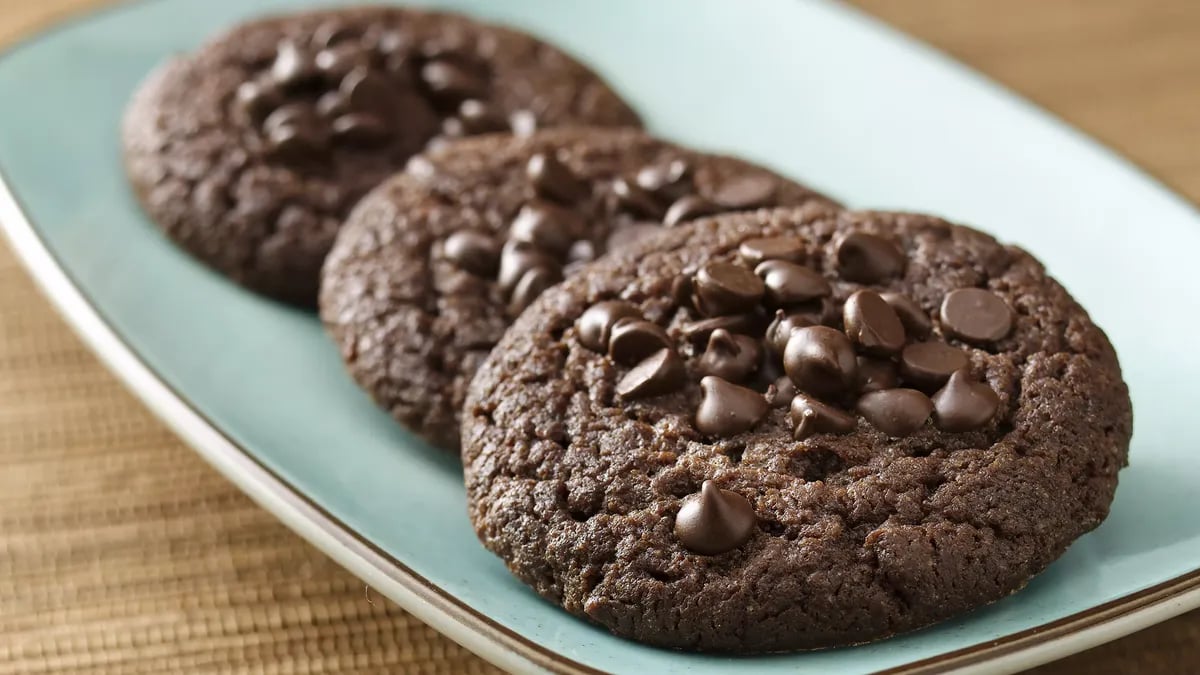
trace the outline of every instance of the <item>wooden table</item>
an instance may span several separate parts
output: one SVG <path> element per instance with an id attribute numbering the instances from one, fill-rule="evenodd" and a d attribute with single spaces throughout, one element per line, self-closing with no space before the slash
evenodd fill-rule
<path id="1" fill-rule="evenodd" d="M 487 672 L 491 668 L 364 587 L 251 503 L 168 432 L 105 371 L 40 297 L 6 248 L 0 249 L 0 500 L 0 673 L 221 671 L 310 672 L 362 671 Z M 1200 201 L 1200 4 L 1193 0 L 855 0 L 863 9 L 951 53 L 1116 148 L 1194 201 Z M 1181 673 L 1200 661 L 1200 613 L 1194 613 L 1040 669 L 1038 673 Z M 0 0 L 0 42 L 8 40 L 98 0 Z"/>

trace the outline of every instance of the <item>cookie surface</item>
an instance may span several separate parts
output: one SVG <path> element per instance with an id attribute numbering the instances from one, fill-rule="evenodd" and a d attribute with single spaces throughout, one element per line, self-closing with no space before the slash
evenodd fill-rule
<path id="1" fill-rule="evenodd" d="M 324 267 L 320 314 L 355 379 L 404 425 L 445 448 L 457 449 L 459 411 L 472 374 L 518 313 L 539 292 L 585 261 L 636 235 L 661 229 L 657 224 L 713 209 L 775 204 L 798 205 L 817 198 L 810 190 L 739 160 L 688 151 L 635 130 L 565 129 L 543 131 L 525 139 L 502 134 L 466 139 L 415 159 L 407 172 L 390 180 L 366 197 L 350 217 Z"/>
<path id="2" fill-rule="evenodd" d="M 805 207 L 708 218 L 607 257 L 541 296 L 517 321 L 478 372 L 464 407 L 462 446 L 470 515 L 481 541 L 542 596 L 621 635 L 663 647 L 744 652 L 808 649 L 865 642 L 916 628 L 989 603 L 1016 591 L 1107 515 L 1132 432 L 1131 404 L 1112 345 L 1081 307 L 1026 253 L 976 231 L 920 215 L 841 212 Z"/>
<path id="3" fill-rule="evenodd" d="M 639 118 L 595 74 L 560 51 L 525 34 L 452 15 L 397 8 L 363 7 L 281 16 L 244 24 L 156 70 L 135 94 L 122 124 L 127 173 L 144 208 L 172 239 L 204 262 L 253 290 L 299 305 L 315 305 L 320 265 L 345 215 L 357 200 L 433 139 L 512 129 L 518 132 L 562 124 L 639 125 Z"/>

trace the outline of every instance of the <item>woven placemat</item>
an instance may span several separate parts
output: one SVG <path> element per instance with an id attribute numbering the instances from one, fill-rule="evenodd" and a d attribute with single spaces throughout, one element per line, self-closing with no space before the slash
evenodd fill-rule
<path id="1" fill-rule="evenodd" d="M 86 672 L 139 673 L 196 672 L 297 673 L 347 672 L 488 673 L 492 668 L 373 592 L 260 510 L 168 432 L 106 371 L 53 312 L 5 247 L 0 248 L 0 674 Z M 1200 195 L 1200 123 L 1192 113 L 1200 103 L 1200 3 L 1091 0 L 1064 3 L 1000 0 L 964 4 L 957 0 L 863 1 L 873 10 L 1006 80 L 1128 152 L 1194 198 Z M 1178 672 L 1200 657 L 1200 614 L 1193 614 L 1040 670 L 1044 673 Z M 0 41 L 15 35 L 92 0 L 0 0 Z"/>

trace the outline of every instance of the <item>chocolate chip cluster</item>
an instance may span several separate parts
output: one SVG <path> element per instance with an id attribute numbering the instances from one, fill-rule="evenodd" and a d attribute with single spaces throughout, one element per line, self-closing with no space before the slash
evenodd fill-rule
<path id="1" fill-rule="evenodd" d="M 333 20 L 318 27 L 308 41 L 286 40 L 280 43 L 269 67 L 236 89 L 235 104 L 258 128 L 269 152 L 287 161 L 321 160 L 335 143 L 346 147 L 379 147 L 402 133 L 411 138 L 427 139 L 436 135 L 455 136 L 510 129 L 510 123 L 485 103 L 490 81 L 487 65 L 466 51 L 433 44 L 415 44 L 401 32 L 374 27 L 362 30 Z M 530 113 L 514 116 L 511 122 L 529 132 L 536 124 Z"/>
<path id="2" fill-rule="evenodd" d="M 999 396 L 986 384 L 971 378 L 967 351 L 932 336 L 934 321 L 916 302 L 902 294 L 858 289 L 837 309 L 830 281 L 807 265 L 807 242 L 790 236 L 748 240 L 740 246 L 736 262 L 712 261 L 677 281 L 673 290 L 679 303 L 698 317 L 679 326 L 681 336 L 698 347 L 690 360 L 685 360 L 663 328 L 644 319 L 632 304 L 619 301 L 600 302 L 587 309 L 577 322 L 578 339 L 587 348 L 604 353 L 630 368 L 617 383 L 617 394 L 626 399 L 656 396 L 680 389 L 692 377 L 700 377 L 701 398 L 694 419 L 697 430 L 709 436 L 731 436 L 750 430 L 766 418 L 772 407 L 788 407 L 797 441 L 819 433 L 847 434 L 858 426 L 858 417 L 892 437 L 907 436 L 931 423 L 944 432 L 964 432 L 982 428 L 992 420 L 999 406 Z M 971 343 L 984 344 L 1005 338 L 1012 329 L 1013 313 L 1002 298 L 983 288 L 953 290 L 943 298 L 937 320 L 943 334 Z M 840 279 L 866 285 L 884 283 L 903 274 L 907 259 L 891 240 L 859 231 L 842 237 L 835 245 L 835 268 Z"/>

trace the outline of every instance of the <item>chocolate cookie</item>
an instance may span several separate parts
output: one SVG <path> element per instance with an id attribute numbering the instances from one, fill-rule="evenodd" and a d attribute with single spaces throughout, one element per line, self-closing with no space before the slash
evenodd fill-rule
<path id="1" fill-rule="evenodd" d="M 366 197 L 349 218 L 325 266 L 321 296 L 321 316 L 356 380 L 403 424 L 448 449 L 457 449 L 459 411 L 472 374 L 515 317 L 540 292 L 608 248 L 701 213 L 766 204 L 800 204 L 819 197 L 807 189 L 740 160 L 692 152 L 632 130 L 566 129 L 540 132 L 527 138 L 499 135 L 462 140 L 413 160 L 407 172 L 390 180 Z"/>
<path id="2" fill-rule="evenodd" d="M 290 303 L 315 305 L 320 266 L 348 209 L 368 190 L 403 167 L 405 161 L 432 140 L 503 130 L 528 133 L 536 127 L 575 124 L 610 126 L 639 125 L 639 118 L 595 74 L 562 52 L 527 35 L 454 15 L 384 7 L 361 7 L 268 18 L 238 26 L 189 55 L 172 60 L 150 76 L 132 100 L 123 124 L 127 172 L 144 207 L 172 239 L 203 261 L 247 287 Z"/>
<path id="3" fill-rule="evenodd" d="M 1131 436 L 1131 405 L 1115 353 L 1103 332 L 1031 255 L 978 232 L 923 215 L 848 212 L 806 207 L 707 218 L 606 258 L 541 296 L 517 321 L 478 372 L 464 407 L 462 442 L 470 515 L 482 542 L 540 595 L 623 636 L 665 647 L 746 652 L 806 649 L 865 642 L 927 625 L 1016 592 L 1107 515 Z"/>

